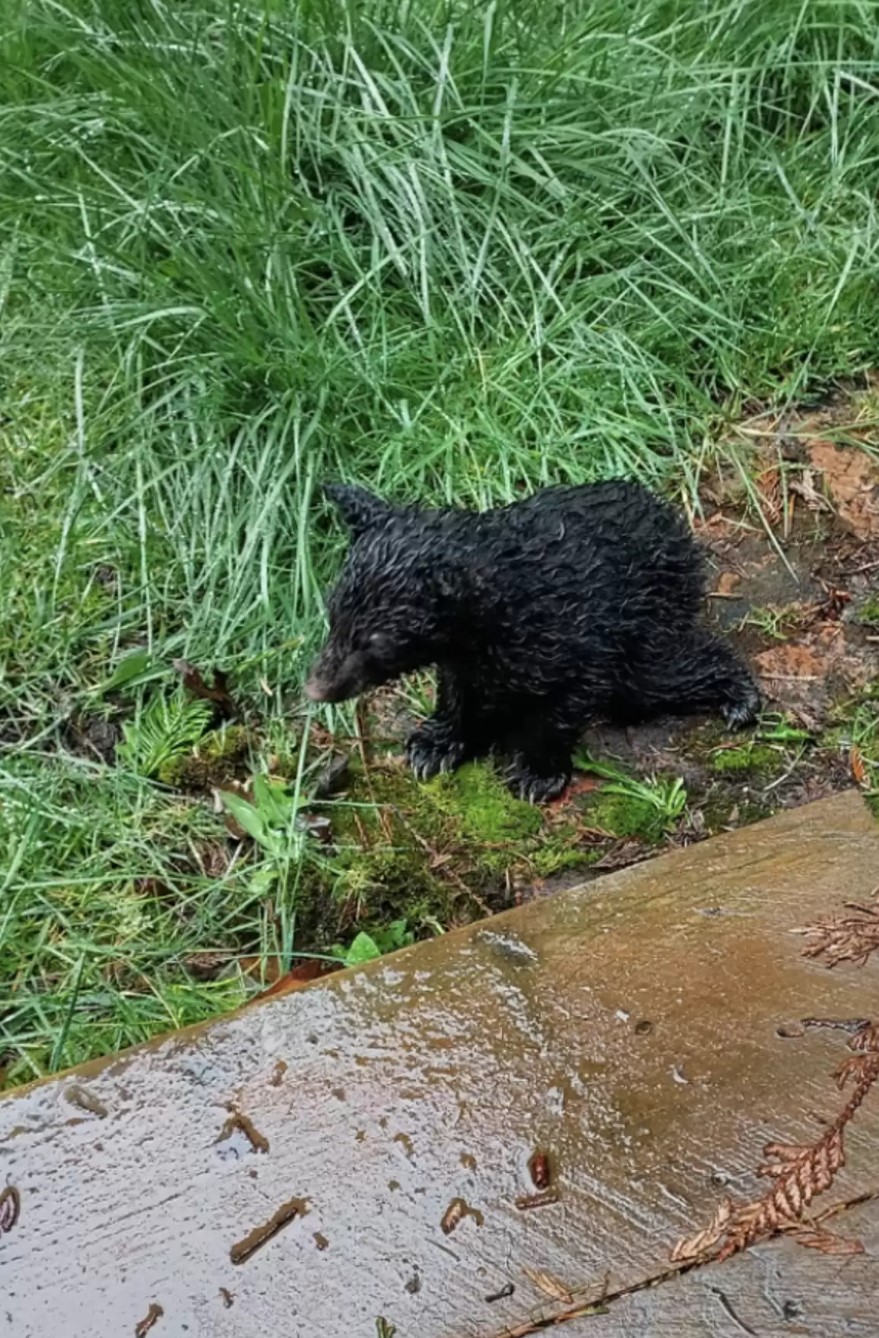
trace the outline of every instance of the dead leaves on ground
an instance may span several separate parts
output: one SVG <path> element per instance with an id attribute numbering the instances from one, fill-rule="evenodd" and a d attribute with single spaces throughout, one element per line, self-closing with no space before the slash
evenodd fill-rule
<path id="1" fill-rule="evenodd" d="M 149 1305 L 147 1315 L 137 1323 L 134 1330 L 135 1338 L 146 1338 L 146 1336 L 162 1317 L 164 1313 L 162 1306 L 154 1302 Z"/>
<path id="2" fill-rule="evenodd" d="M 853 745 L 850 750 L 849 755 L 849 765 L 852 776 L 858 785 L 865 789 L 869 788 L 870 780 L 868 769 L 861 752 L 858 747 Z"/>
<path id="3" fill-rule="evenodd" d="M 741 422 L 733 429 L 735 436 L 748 442 L 755 452 L 759 470 L 753 482 L 763 522 L 773 529 L 782 525 L 786 536 L 790 532 L 795 504 L 800 500 L 811 513 L 834 511 L 849 530 L 864 539 L 879 535 L 879 466 L 869 450 L 876 440 L 875 410 L 861 392 L 841 392 L 819 408 L 808 411 L 789 409 L 780 412 L 764 411 Z M 723 471 L 710 496 L 719 506 L 729 500 L 740 501 L 745 489 L 739 470 Z"/>
<path id="4" fill-rule="evenodd" d="M 814 647 L 789 641 L 753 656 L 761 678 L 772 681 L 789 682 L 807 682 L 822 678 L 826 672 L 826 662 L 819 656 Z"/>
<path id="5" fill-rule="evenodd" d="M 819 439 L 810 443 L 809 456 L 812 467 L 822 475 L 825 486 L 842 521 L 855 533 L 864 539 L 879 535 L 879 472 L 871 456 L 859 446 L 839 446 L 830 441 Z"/>
<path id="6" fill-rule="evenodd" d="M 342 968 L 344 962 L 322 957 L 310 957 L 301 959 L 287 971 L 282 970 L 280 956 L 240 955 L 227 947 L 194 952 L 183 958 L 183 965 L 192 976 L 202 981 L 213 980 L 236 969 L 249 979 L 265 986 L 254 998 L 262 999 L 279 994 L 285 994 L 301 988 L 313 981 Z"/>
<path id="7" fill-rule="evenodd" d="M 819 489 L 820 473 L 813 468 L 806 468 L 790 480 L 788 485 L 790 492 L 802 499 L 808 510 L 815 512 L 829 512 L 833 510 L 829 501 Z"/>
<path id="8" fill-rule="evenodd" d="M 309 983 L 342 969 L 345 962 L 318 958 L 308 958 L 302 960 L 288 971 L 282 974 L 278 974 L 256 998 L 263 1000 L 269 996 L 283 995 L 305 987 Z M 250 974 L 257 974 L 261 965 L 261 958 L 241 958 L 241 966 Z"/>
<path id="9" fill-rule="evenodd" d="M 771 1187 L 761 1196 L 749 1202 L 738 1204 L 728 1197 L 721 1201 L 710 1223 L 695 1235 L 678 1241 L 671 1252 L 672 1263 L 685 1264 L 722 1261 L 760 1241 L 781 1233 L 807 1248 L 835 1255 L 850 1255 L 864 1252 L 861 1242 L 837 1236 L 816 1220 L 806 1219 L 806 1211 L 814 1198 L 830 1188 L 839 1169 L 845 1164 L 845 1131 L 879 1076 L 879 1025 L 867 1022 L 849 1040 L 850 1055 L 839 1066 L 834 1076 L 839 1091 L 849 1089 L 850 1096 L 836 1118 L 813 1144 L 769 1143 L 764 1150 L 764 1162 L 757 1168 L 757 1174 L 772 1181 Z"/>
<path id="10" fill-rule="evenodd" d="M 766 696 L 784 709 L 796 710 L 806 708 L 820 716 L 834 689 L 849 692 L 863 688 L 875 672 L 875 657 L 850 642 L 844 625 L 836 611 L 831 618 L 823 618 L 796 640 L 784 641 L 754 655 L 753 662 L 763 684 Z"/>

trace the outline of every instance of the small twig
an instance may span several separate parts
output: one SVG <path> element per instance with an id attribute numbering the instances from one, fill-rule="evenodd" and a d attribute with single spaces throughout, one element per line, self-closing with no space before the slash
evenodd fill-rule
<path id="1" fill-rule="evenodd" d="M 798 755 L 786 771 L 769 783 L 762 791 L 762 795 L 765 796 L 782 784 L 794 774 L 798 768 L 802 759 Z"/>
<path id="2" fill-rule="evenodd" d="M 308 1205 L 304 1199 L 297 1197 L 282 1204 L 267 1222 L 255 1228 L 245 1237 L 231 1246 L 229 1253 L 232 1264 L 241 1265 L 283 1228 L 296 1219 L 305 1215 L 308 1211 Z"/>
<path id="3" fill-rule="evenodd" d="M 364 704 L 362 699 L 358 699 L 354 709 L 356 727 L 355 736 L 357 746 L 364 772 L 368 774 L 370 766 L 370 762 L 368 750 L 368 727 Z"/>
<path id="4" fill-rule="evenodd" d="M 358 812 L 354 809 L 353 816 L 354 823 L 357 829 L 362 849 L 365 851 L 370 849 L 371 845 L 370 839 Z"/>
<path id="5" fill-rule="evenodd" d="M 739 1330 L 749 1336 L 749 1338 L 756 1338 L 756 1334 L 755 1330 L 741 1320 L 735 1311 L 731 1303 L 724 1292 L 718 1288 L 713 1286 L 708 1289 L 718 1300 L 721 1307 L 728 1317 Z"/>
<path id="6" fill-rule="evenodd" d="M 354 738 L 363 769 L 364 780 L 372 803 L 376 810 L 377 818 L 388 845 L 393 845 L 393 835 L 383 806 L 378 802 L 373 784 L 371 761 L 369 754 L 369 737 L 368 722 L 363 701 L 358 699 L 355 709 L 356 732 Z M 365 842 L 365 847 L 368 848 L 369 842 Z M 358 830 L 363 831 L 359 823 Z"/>
<path id="7" fill-rule="evenodd" d="M 847 960 L 859 965 L 864 965 L 872 953 L 879 948 L 879 887 L 873 893 L 874 905 L 845 902 L 845 909 L 853 914 L 836 916 L 810 924 L 797 931 L 806 936 L 809 941 L 803 951 L 803 955 L 812 958 L 823 957 L 830 969 Z"/>

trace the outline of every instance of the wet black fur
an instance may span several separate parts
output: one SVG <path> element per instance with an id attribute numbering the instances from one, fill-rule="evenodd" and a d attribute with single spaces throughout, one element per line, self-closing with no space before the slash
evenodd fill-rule
<path id="1" fill-rule="evenodd" d="M 546 488 L 525 501 L 484 513 L 392 507 L 362 489 L 339 485 L 325 489 L 349 525 L 352 541 L 345 568 L 330 598 L 330 635 L 308 682 L 311 697 L 328 702 L 346 699 L 408 671 L 435 663 L 438 669 L 437 712 L 408 739 L 407 754 L 414 771 L 422 779 L 491 752 L 506 759 L 511 789 L 534 802 L 553 798 L 570 780 L 572 751 L 583 728 L 597 716 L 628 723 L 657 714 L 719 711 L 731 726 L 750 723 L 760 706 L 752 675 L 727 644 L 703 625 L 704 583 L 702 554 L 681 515 L 634 482 L 614 481 L 589 486 Z"/>

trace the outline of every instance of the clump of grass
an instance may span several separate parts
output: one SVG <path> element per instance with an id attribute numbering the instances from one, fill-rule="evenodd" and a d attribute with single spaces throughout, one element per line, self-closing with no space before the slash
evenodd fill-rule
<path id="1" fill-rule="evenodd" d="M 167 795 L 146 775 L 64 755 L 63 723 L 130 652 L 224 666 L 263 717 L 265 746 L 307 763 L 297 684 L 321 627 L 322 591 L 340 540 L 314 501 L 324 476 L 360 478 L 394 495 L 487 504 L 541 484 L 626 473 L 693 500 L 699 472 L 743 397 L 789 394 L 877 362 L 875 163 L 879 139 L 877 6 L 860 0 L 814 0 L 808 5 L 565 0 L 550 8 L 519 0 L 488 6 L 241 3 L 93 1 L 88 7 L 38 0 L 6 8 L 0 42 L 0 628 L 0 816 L 8 839 L 0 856 L 0 1031 L 16 1077 L 44 1071 L 226 1006 L 236 989 L 190 982 L 173 971 L 177 953 L 236 937 L 282 956 L 295 950 L 296 902 L 311 867 L 299 850 L 262 885 L 180 871 L 182 817 L 215 833 L 222 817 Z M 142 874 L 175 891 L 169 902 L 144 903 L 135 885 Z"/>
<path id="2" fill-rule="evenodd" d="M 591 817 L 613 834 L 622 837 L 640 835 L 656 841 L 665 833 L 673 829 L 686 810 L 688 795 L 682 778 L 662 775 L 641 779 L 631 776 L 614 765 L 594 759 L 583 749 L 575 755 L 575 764 L 579 769 L 603 778 L 605 784 L 591 806 Z"/>

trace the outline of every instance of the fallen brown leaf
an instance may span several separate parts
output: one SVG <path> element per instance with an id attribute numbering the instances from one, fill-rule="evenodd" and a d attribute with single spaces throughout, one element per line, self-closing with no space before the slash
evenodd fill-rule
<path id="1" fill-rule="evenodd" d="M 772 526 L 777 524 L 781 516 L 781 483 L 779 469 L 774 466 L 760 473 L 756 480 L 756 484 L 761 503 L 761 509 L 768 524 Z"/>
<path id="2" fill-rule="evenodd" d="M 757 654 L 754 659 L 761 677 L 770 679 L 806 681 L 821 677 L 826 667 L 816 653 L 806 645 L 794 643 L 786 643 Z"/>
<path id="3" fill-rule="evenodd" d="M 312 981 L 341 969 L 344 963 L 318 958 L 308 958 L 301 961 L 288 972 L 281 973 L 278 957 L 265 959 L 263 972 L 263 959 L 255 956 L 239 958 L 239 964 L 244 974 L 265 980 L 267 987 L 256 997 L 263 999 L 269 996 L 288 993 L 302 988 Z"/>
<path id="4" fill-rule="evenodd" d="M 736 597 L 735 593 L 741 584 L 742 577 L 737 573 L 730 571 L 722 571 L 718 576 L 713 594 L 722 598 Z"/>
<path id="5" fill-rule="evenodd" d="M 826 511 L 832 509 L 827 499 L 818 489 L 816 485 L 816 473 L 815 469 L 805 468 L 799 476 L 791 478 L 788 486 L 790 491 L 803 499 L 808 509 L 815 511 Z"/>
<path id="6" fill-rule="evenodd" d="M 847 606 L 852 600 L 852 595 L 849 591 L 833 586 L 824 584 L 825 598 L 816 608 L 815 612 L 816 618 L 828 621 L 838 621 Z"/>
<path id="7" fill-rule="evenodd" d="M 530 1175 L 535 1188 L 541 1191 L 549 1188 L 552 1180 L 552 1168 L 549 1154 L 541 1149 L 536 1149 L 529 1160 L 528 1166 Z"/>
<path id="8" fill-rule="evenodd" d="M 184 688 L 197 698 L 211 702 L 214 706 L 217 714 L 222 719 L 230 719 L 240 714 L 229 689 L 228 677 L 224 671 L 215 668 L 213 672 L 213 686 L 208 686 L 199 669 L 184 659 L 179 659 L 173 661 L 173 667 L 180 675 Z"/>
<path id="9" fill-rule="evenodd" d="M 146 1334 L 152 1329 L 164 1313 L 162 1306 L 156 1303 L 151 1303 L 146 1316 L 136 1324 L 134 1332 L 136 1338 L 145 1338 Z"/>
<path id="10" fill-rule="evenodd" d="M 557 811 L 567 806 L 573 799 L 582 794 L 589 793 L 601 788 L 602 782 L 599 778 L 589 775 L 580 775 L 574 777 L 567 787 L 559 797 L 548 804 L 547 809 L 553 811 Z"/>
<path id="11" fill-rule="evenodd" d="M 860 786 L 864 787 L 868 787 L 869 783 L 869 777 L 866 765 L 860 750 L 855 744 L 850 748 L 849 759 L 849 764 L 853 777 Z"/>
<path id="12" fill-rule="evenodd" d="M 636 839 L 627 840 L 615 845 L 593 865 L 594 870 L 609 871 L 625 868 L 649 858 L 653 852 L 647 845 Z"/>
<path id="13" fill-rule="evenodd" d="M 216 879 L 222 877 L 227 873 L 231 863 L 231 857 L 227 848 L 217 842 L 201 842 L 196 847 L 196 855 L 202 872 L 207 878 Z"/>

